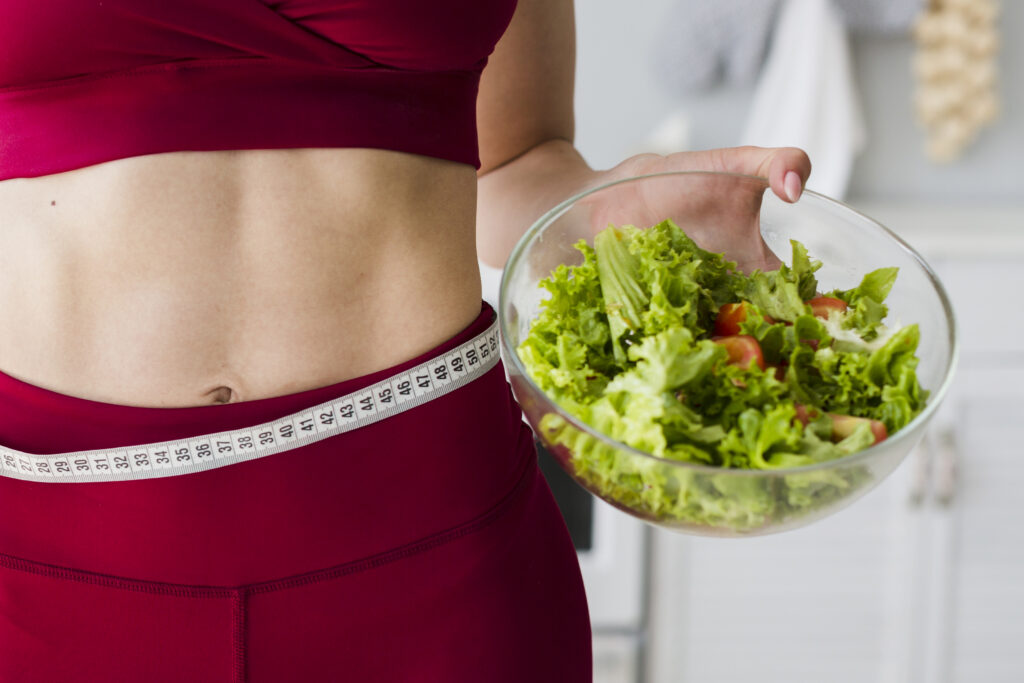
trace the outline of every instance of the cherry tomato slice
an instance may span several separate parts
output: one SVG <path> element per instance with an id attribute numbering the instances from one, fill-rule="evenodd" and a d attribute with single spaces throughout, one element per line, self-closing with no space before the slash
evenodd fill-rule
<path id="1" fill-rule="evenodd" d="M 869 423 L 874 439 L 873 444 L 877 444 L 888 437 L 886 426 L 881 421 L 834 413 L 826 413 L 832 423 L 831 441 L 837 442 L 851 435 L 860 424 Z M 820 410 L 797 403 L 795 407 L 796 413 L 795 419 L 807 426 L 810 421 L 820 416 Z"/>
<path id="2" fill-rule="evenodd" d="M 762 351 L 756 339 L 748 335 L 733 335 L 729 336 L 713 337 L 712 341 L 725 347 L 728 354 L 728 360 L 729 364 L 737 365 L 743 368 L 749 369 L 752 363 L 756 363 L 759 368 L 764 370 L 765 365 Z"/>
<path id="3" fill-rule="evenodd" d="M 863 423 L 869 423 L 874 439 L 874 445 L 886 439 L 888 435 L 885 425 L 880 421 L 871 419 L 832 413 L 826 413 L 832 422 L 832 440 L 837 441 L 841 440 L 852 434 L 857 427 Z"/>
<path id="4" fill-rule="evenodd" d="M 810 299 L 806 303 L 810 306 L 815 317 L 823 318 L 827 318 L 832 310 L 842 312 L 847 311 L 847 303 L 837 298 L 822 296 Z"/>

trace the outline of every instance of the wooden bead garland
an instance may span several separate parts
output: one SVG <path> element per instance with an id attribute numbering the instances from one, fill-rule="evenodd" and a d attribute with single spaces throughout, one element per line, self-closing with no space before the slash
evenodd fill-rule
<path id="1" fill-rule="evenodd" d="M 938 162 L 950 162 L 958 158 L 974 139 L 981 128 L 993 122 L 999 114 L 999 102 L 996 90 L 997 75 L 996 58 L 999 42 L 996 30 L 997 4 L 995 0 L 931 0 L 915 21 L 913 33 L 917 46 L 913 61 L 913 70 L 916 80 L 914 103 L 917 120 L 926 130 L 927 141 L 926 148 L 929 158 Z"/>

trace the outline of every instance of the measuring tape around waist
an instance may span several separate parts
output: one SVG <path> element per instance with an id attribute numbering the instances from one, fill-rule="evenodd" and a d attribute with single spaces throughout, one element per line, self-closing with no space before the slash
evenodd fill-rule
<path id="1" fill-rule="evenodd" d="M 486 373 L 499 362 L 498 326 L 496 320 L 482 333 L 451 351 L 363 389 L 278 419 L 251 427 L 135 446 L 42 455 L 31 454 L 0 446 L 0 475 L 29 481 L 62 483 L 127 481 L 189 474 L 255 459 L 293 449 L 376 422 L 424 404 L 463 386 Z"/>

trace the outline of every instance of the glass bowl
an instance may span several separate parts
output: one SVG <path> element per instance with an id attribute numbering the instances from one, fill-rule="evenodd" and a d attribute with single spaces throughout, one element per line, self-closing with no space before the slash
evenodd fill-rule
<path id="1" fill-rule="evenodd" d="M 502 277 L 499 308 L 503 355 L 513 391 L 536 435 L 574 481 L 613 506 L 657 526 L 692 534 L 720 536 L 762 535 L 800 527 L 833 513 L 860 497 L 886 477 L 917 444 L 948 389 L 956 365 L 957 339 L 950 301 L 935 273 L 914 249 L 877 222 L 839 202 L 808 190 L 792 205 L 774 196 L 764 178 L 710 172 L 672 172 L 627 178 L 583 192 L 554 208 L 532 225 L 513 250 Z M 592 237 L 610 223 L 646 228 L 669 217 L 704 249 L 725 254 L 745 271 L 775 267 L 764 247 L 788 263 L 791 237 L 805 244 L 811 257 L 824 263 L 816 274 L 821 292 L 855 287 L 866 273 L 879 267 L 898 266 L 899 274 L 887 301 L 889 312 L 886 322 L 917 323 L 920 327 L 918 380 L 930 393 L 924 410 L 909 424 L 876 445 L 842 458 L 799 468 L 767 470 L 731 469 L 666 459 L 636 449 L 602 434 L 562 409 L 531 380 L 516 352 L 547 292 L 537 285 L 559 264 L 581 264 L 583 256 L 573 245 L 582 238 L 592 245 Z"/>

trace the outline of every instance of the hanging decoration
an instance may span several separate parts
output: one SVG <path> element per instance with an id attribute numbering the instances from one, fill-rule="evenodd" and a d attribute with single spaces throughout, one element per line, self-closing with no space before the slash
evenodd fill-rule
<path id="1" fill-rule="evenodd" d="M 956 160 L 976 137 L 980 129 L 994 121 L 999 113 L 996 58 L 999 44 L 996 23 L 999 8 L 995 0 L 930 0 L 915 22 L 913 33 L 917 46 L 913 61 L 913 70 L 916 80 L 914 103 L 917 120 L 926 130 L 926 152 L 932 161 L 947 163 Z"/>

